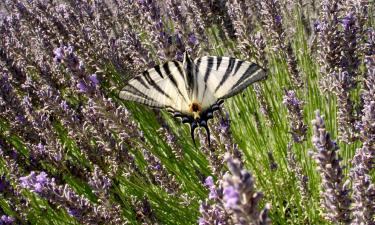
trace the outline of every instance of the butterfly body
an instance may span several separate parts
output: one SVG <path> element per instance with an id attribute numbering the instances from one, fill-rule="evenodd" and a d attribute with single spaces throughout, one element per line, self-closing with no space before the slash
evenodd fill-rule
<path id="1" fill-rule="evenodd" d="M 120 98 L 137 102 L 157 108 L 165 108 L 176 117 L 182 118 L 182 123 L 189 123 L 191 128 L 191 134 L 194 142 L 194 130 L 199 126 L 206 129 L 209 143 L 210 143 L 209 135 L 208 120 L 212 118 L 214 111 L 218 110 L 224 99 L 228 98 L 238 93 L 243 90 L 249 85 L 266 77 L 265 71 L 260 67 L 254 63 L 228 57 L 221 57 L 207 56 L 199 58 L 194 61 L 185 53 L 183 62 L 171 61 L 148 70 L 130 80 L 120 93 Z"/>

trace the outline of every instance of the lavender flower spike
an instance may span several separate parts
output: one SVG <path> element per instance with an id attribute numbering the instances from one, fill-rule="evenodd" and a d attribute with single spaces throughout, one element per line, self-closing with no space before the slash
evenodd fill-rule
<path id="1" fill-rule="evenodd" d="M 263 196 L 264 195 L 260 192 L 255 191 L 254 184 L 254 180 L 252 176 L 249 172 L 242 168 L 241 164 L 239 160 L 231 158 L 228 153 L 225 157 L 227 162 L 230 173 L 226 173 L 223 178 L 223 184 L 222 182 L 223 192 L 223 204 L 227 211 L 231 213 L 232 219 L 235 224 L 270 224 L 271 221 L 267 215 L 269 205 L 260 213 L 258 209 L 258 203 Z"/>
<path id="2" fill-rule="evenodd" d="M 300 143 L 304 141 L 306 139 L 307 127 L 304 122 L 303 119 L 303 102 L 298 99 L 294 90 L 286 90 L 283 99 L 283 104 L 287 107 L 288 113 L 288 117 L 290 124 L 290 132 L 293 138 L 294 142 Z"/>
<path id="3" fill-rule="evenodd" d="M 348 182 L 344 182 L 344 177 L 342 168 L 340 164 L 341 159 L 338 154 L 339 147 L 335 142 L 331 140 L 330 135 L 326 130 L 324 121 L 317 109 L 316 114 L 316 118 L 312 121 L 313 129 L 313 134 L 312 141 L 316 149 L 316 151 L 312 153 L 312 156 L 318 164 L 318 170 L 320 173 L 322 180 L 321 202 L 320 200 L 321 207 L 325 209 L 324 216 L 325 218 L 333 223 L 348 223 L 351 219 L 350 215 L 351 211 L 350 208 L 351 200 L 349 196 Z"/>
<path id="4" fill-rule="evenodd" d="M 360 134 L 363 144 L 361 148 L 357 149 L 356 153 L 352 161 L 353 167 L 350 172 L 350 176 L 353 182 L 353 224 L 375 224 L 375 186 L 371 179 L 370 173 L 375 164 L 375 88 L 375 58 L 367 55 L 366 59 L 367 75 L 365 82 L 365 90 L 362 96 L 364 101 L 364 105 L 362 112 Z"/>

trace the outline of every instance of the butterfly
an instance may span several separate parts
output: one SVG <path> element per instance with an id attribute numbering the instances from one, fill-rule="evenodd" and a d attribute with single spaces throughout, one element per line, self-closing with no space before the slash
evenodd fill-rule
<path id="1" fill-rule="evenodd" d="M 210 131 L 208 125 L 208 120 L 213 118 L 213 113 L 218 110 L 225 99 L 233 96 L 244 90 L 249 85 L 266 77 L 266 71 L 257 64 L 230 57 L 205 56 L 192 60 L 189 55 L 185 51 L 183 62 L 175 61 L 170 61 L 145 71 L 129 80 L 125 87 L 120 91 L 119 96 L 121 99 L 133 101 L 156 108 L 165 108 L 177 118 L 181 118 L 183 123 L 190 124 L 191 137 L 195 146 L 194 132 L 197 127 L 202 127 L 206 130 L 208 143 L 210 146 Z"/>

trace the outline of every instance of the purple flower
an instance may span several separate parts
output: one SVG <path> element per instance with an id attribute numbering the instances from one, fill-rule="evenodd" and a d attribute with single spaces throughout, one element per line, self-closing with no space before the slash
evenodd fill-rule
<path id="1" fill-rule="evenodd" d="M 189 44 L 193 45 L 197 44 L 197 39 L 194 33 L 190 33 L 192 34 L 189 34 L 188 39 Z"/>
<path id="2" fill-rule="evenodd" d="M 68 209 L 67 211 L 69 215 L 73 217 L 77 217 L 79 215 L 77 211 L 78 210 L 72 209 Z"/>
<path id="3" fill-rule="evenodd" d="M 224 206 L 227 208 L 233 209 L 237 206 L 240 199 L 239 193 L 233 186 L 229 186 L 224 188 L 223 193 Z"/>
<path id="4" fill-rule="evenodd" d="M 323 23 L 318 20 L 316 20 L 313 25 L 314 31 L 316 33 L 317 33 L 321 32 L 324 28 L 324 23 Z"/>
<path id="5" fill-rule="evenodd" d="M 73 54 L 74 48 L 74 47 L 70 45 L 68 46 L 64 46 L 64 50 L 68 52 L 69 54 Z"/>
<path id="6" fill-rule="evenodd" d="M 218 194 L 216 188 L 214 187 L 212 188 L 210 188 L 210 192 L 208 198 L 211 199 L 217 199 L 218 198 Z"/>
<path id="7" fill-rule="evenodd" d="M 24 115 L 17 115 L 16 118 L 16 120 L 22 124 L 24 124 L 26 121 L 26 117 L 25 119 Z"/>
<path id="8" fill-rule="evenodd" d="M 212 178 L 212 176 L 208 176 L 206 179 L 204 184 L 208 187 L 210 188 L 214 186 L 213 176 Z"/>
<path id="9" fill-rule="evenodd" d="M 43 186 L 39 183 L 35 183 L 33 186 L 33 191 L 35 191 L 37 193 L 41 193 L 43 189 Z"/>
<path id="10" fill-rule="evenodd" d="M 27 176 L 22 177 L 18 180 L 20 180 L 20 183 L 21 187 L 29 189 L 37 193 L 41 193 L 46 185 L 49 181 L 49 178 L 48 178 L 46 173 L 42 171 L 40 174 L 36 175 L 35 171 L 33 171 Z"/>
<path id="11" fill-rule="evenodd" d="M 87 92 L 88 90 L 87 86 L 86 85 L 83 81 L 79 81 L 77 85 L 77 89 L 78 88 L 80 92 Z"/>
<path id="12" fill-rule="evenodd" d="M 228 117 L 224 119 L 224 118 L 221 119 L 219 125 L 219 129 L 221 133 L 226 134 L 229 132 L 230 125 L 229 116 L 228 114 Z"/>
<path id="13" fill-rule="evenodd" d="M 201 225 L 206 225 L 207 224 L 206 220 L 202 217 L 200 219 L 199 217 L 198 224 Z"/>
<path id="14" fill-rule="evenodd" d="M 209 196 L 208 198 L 211 199 L 216 199 L 218 198 L 218 194 L 216 188 L 214 184 L 214 180 L 213 180 L 212 176 L 210 176 L 206 178 L 204 185 L 208 187 L 210 191 Z"/>
<path id="15" fill-rule="evenodd" d="M 276 14 L 275 19 L 276 24 L 281 24 L 282 19 L 281 15 L 277 15 Z"/>
<path id="16" fill-rule="evenodd" d="M 345 30 L 349 29 L 349 27 L 353 26 L 355 22 L 355 17 L 353 13 L 351 12 L 345 16 L 342 20 L 341 22 Z"/>
<path id="17" fill-rule="evenodd" d="M 96 74 L 93 74 L 89 76 L 89 78 L 93 85 L 96 86 L 99 84 L 99 81 Z"/>
<path id="18" fill-rule="evenodd" d="M 38 149 L 39 153 L 44 153 L 46 151 L 45 146 L 41 143 L 40 142 L 37 146 L 37 151 Z"/>
<path id="19" fill-rule="evenodd" d="M 54 52 L 54 60 L 55 62 L 59 62 L 59 64 L 64 57 L 64 49 L 63 47 L 59 47 L 55 49 L 54 48 L 53 54 Z"/>
<path id="20" fill-rule="evenodd" d="M 302 104 L 297 97 L 295 93 L 295 91 L 291 90 L 287 90 L 285 95 L 283 97 L 283 104 L 288 105 L 288 104 L 292 106 L 298 106 L 298 107 Z"/>
<path id="21" fill-rule="evenodd" d="M 47 174 L 43 171 L 38 175 L 36 177 L 36 181 L 42 184 L 45 184 L 47 181 Z"/>
<path id="22" fill-rule="evenodd" d="M 20 177 L 20 183 L 21 187 L 26 188 L 30 188 L 31 184 L 31 180 L 32 180 L 34 176 L 35 178 L 35 173 L 33 170 L 28 176 Z"/>
<path id="23" fill-rule="evenodd" d="M 60 107 L 65 111 L 69 110 L 69 106 L 65 100 L 64 100 L 60 103 Z"/>
<path id="24" fill-rule="evenodd" d="M 183 46 L 182 35 L 180 32 L 177 32 L 174 37 L 175 37 L 175 41 L 177 46 Z"/>
<path id="25" fill-rule="evenodd" d="M 1 218 L 0 222 L 3 222 L 1 223 L 0 224 L 4 223 L 5 224 L 12 224 L 15 220 L 13 217 L 5 215 L 2 215 Z"/>

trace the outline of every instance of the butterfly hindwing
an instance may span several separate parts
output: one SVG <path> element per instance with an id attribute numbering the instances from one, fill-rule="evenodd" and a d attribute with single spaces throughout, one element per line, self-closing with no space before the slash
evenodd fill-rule
<path id="1" fill-rule="evenodd" d="M 121 91 L 119 96 L 123 99 L 134 101 L 157 108 L 171 108 L 174 110 L 183 112 L 188 108 L 189 98 L 185 83 L 185 79 L 182 65 L 180 62 L 172 61 L 161 65 L 159 65 L 140 74 L 131 79 L 128 83 Z"/>
<path id="2" fill-rule="evenodd" d="M 204 82 L 208 86 L 201 88 L 203 89 L 208 88 L 213 95 L 216 100 L 228 98 L 238 93 L 244 89 L 249 85 L 264 78 L 266 75 L 265 71 L 259 66 L 257 64 L 237 59 L 230 57 L 225 57 L 205 56 L 195 60 L 196 65 Z M 204 104 L 214 104 L 208 100 L 206 103 L 203 99 Z M 201 98 L 204 98 L 202 95 Z M 205 91 L 201 92 L 204 93 Z"/>

